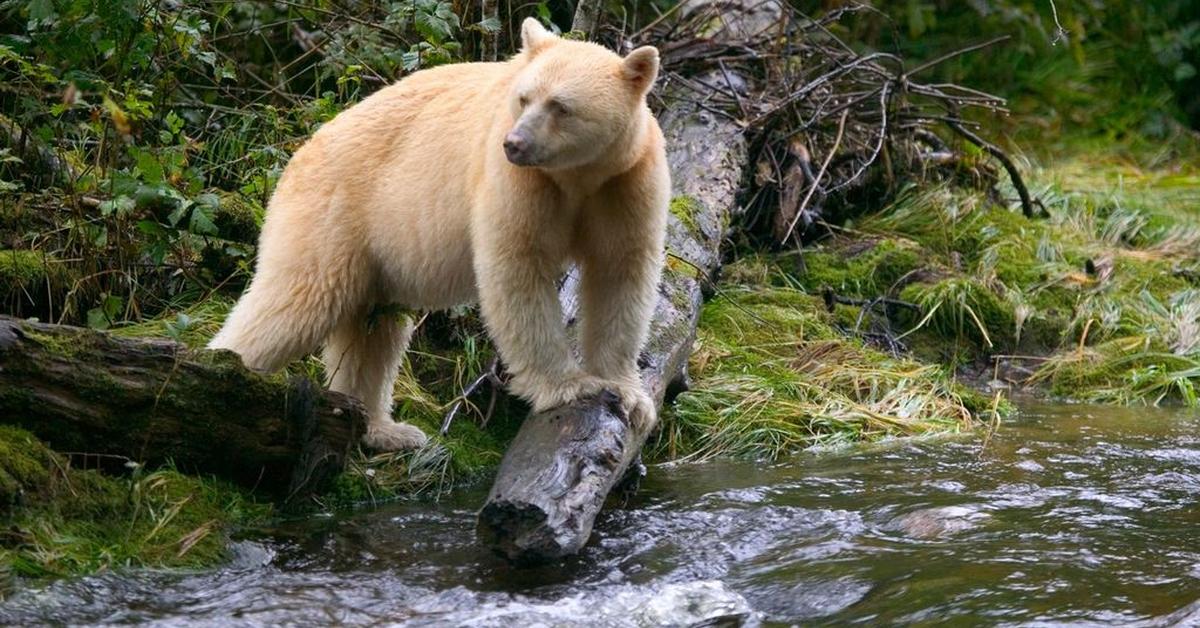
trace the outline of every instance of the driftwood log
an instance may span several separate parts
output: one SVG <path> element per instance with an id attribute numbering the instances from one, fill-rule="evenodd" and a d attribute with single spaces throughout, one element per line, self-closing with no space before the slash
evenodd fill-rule
<path id="1" fill-rule="evenodd" d="M 663 86 L 664 112 L 659 116 L 667 141 L 675 198 L 667 239 L 668 257 L 648 342 L 639 364 L 644 385 L 660 406 L 672 390 L 686 388 L 686 370 L 702 302 L 702 284 L 712 278 L 720 266 L 720 245 L 739 210 L 736 195 L 748 164 L 747 145 L 742 126 L 729 117 L 716 115 L 702 102 L 712 88 L 754 90 L 753 79 L 726 68 Z M 554 560 L 578 552 L 587 542 L 595 520 L 611 490 L 631 471 L 640 468 L 639 455 L 649 433 L 629 426 L 615 394 L 605 391 L 567 406 L 528 417 L 504 456 L 489 496 L 478 517 L 477 532 L 480 540 L 513 562 L 532 563 Z M 780 11 L 763 11 L 764 2 L 723 2 L 724 30 L 743 38 L 748 29 L 767 30 L 780 16 Z M 569 275 L 562 293 L 569 325 L 574 316 L 576 277 Z M 695 2 L 693 10 L 706 6 Z"/>
<path id="2" fill-rule="evenodd" d="M 26 428 L 59 451 L 107 455 L 155 465 L 170 462 L 183 471 L 216 475 L 284 500 L 293 500 L 319 490 L 324 481 L 343 468 L 346 457 L 365 429 L 366 417 L 363 404 L 347 396 L 326 390 L 304 378 L 269 378 L 247 370 L 235 354 L 224 351 L 191 351 L 182 344 L 163 340 L 125 339 L 86 329 L 29 322 L 0 316 L 0 422 Z"/>

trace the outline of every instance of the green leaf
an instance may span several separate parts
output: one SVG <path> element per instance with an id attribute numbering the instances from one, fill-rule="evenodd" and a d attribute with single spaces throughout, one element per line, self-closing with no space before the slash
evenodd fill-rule
<path id="1" fill-rule="evenodd" d="M 155 184 L 164 182 L 164 175 L 162 166 L 154 154 L 149 151 L 134 147 L 130 147 L 131 154 L 134 159 L 137 169 L 140 173 L 143 181 L 149 184 Z"/>
<path id="2" fill-rule="evenodd" d="M 1180 82 L 1185 81 L 1195 76 L 1197 72 L 1195 66 L 1186 62 L 1184 62 L 1175 67 L 1174 76 L 1175 80 Z"/>
<path id="3" fill-rule="evenodd" d="M 196 196 L 195 199 L 196 204 L 212 208 L 218 208 L 220 205 L 220 199 L 215 193 L 203 193 Z"/>
<path id="4" fill-rule="evenodd" d="M 202 235 L 217 235 L 218 230 L 213 220 L 215 213 L 215 207 L 197 204 L 192 210 L 189 231 Z"/>
<path id="5" fill-rule="evenodd" d="M 136 176 L 127 170 L 123 169 L 112 173 L 111 180 L 113 194 L 133 196 L 137 193 L 140 186 Z"/>
<path id="6" fill-rule="evenodd" d="M 90 328 L 102 330 L 108 329 L 120 316 L 124 307 L 124 300 L 117 296 L 104 294 L 99 306 L 92 308 L 87 312 L 87 323 Z"/>
<path id="7" fill-rule="evenodd" d="M 166 116 L 164 121 L 168 129 L 171 134 L 178 134 L 183 128 L 184 124 L 184 120 L 173 111 L 170 111 Z"/>
<path id="8" fill-rule="evenodd" d="M 98 208 L 103 216 L 109 216 L 113 214 L 122 215 L 126 215 L 134 209 L 136 204 L 132 198 L 124 195 L 120 195 L 101 203 Z"/>
<path id="9" fill-rule="evenodd" d="M 236 67 L 232 61 L 225 61 L 221 66 L 214 68 L 214 78 L 216 78 L 218 82 L 224 80 L 232 80 L 236 81 L 237 77 Z"/>
<path id="10" fill-rule="evenodd" d="M 479 30 L 489 33 L 499 32 L 501 26 L 500 21 L 494 17 L 489 17 L 475 24 Z"/>
<path id="11" fill-rule="evenodd" d="M 100 307 L 90 309 L 87 313 L 87 323 L 89 328 L 100 330 L 104 330 L 109 328 L 111 324 L 104 312 Z"/>
<path id="12" fill-rule="evenodd" d="M 141 220 L 136 225 L 137 229 L 148 236 L 160 236 L 164 235 L 163 227 L 153 220 Z"/>
<path id="13" fill-rule="evenodd" d="M 181 201 L 176 207 L 168 216 L 168 222 L 172 227 L 177 227 L 185 214 L 192 204 L 192 202 L 188 200 Z"/>
<path id="14" fill-rule="evenodd" d="M 52 0 L 30 0 L 27 6 L 30 20 L 38 22 L 49 22 L 56 18 L 57 14 Z"/>

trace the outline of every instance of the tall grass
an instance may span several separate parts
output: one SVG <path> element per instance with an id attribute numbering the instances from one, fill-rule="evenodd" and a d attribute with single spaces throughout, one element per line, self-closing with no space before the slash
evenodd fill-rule
<path id="1" fill-rule="evenodd" d="M 760 259 L 738 261 L 729 271 L 732 276 L 773 275 L 776 285 L 725 284 L 718 296 L 704 307 L 696 347 L 690 362 L 692 386 L 668 413 L 654 448 L 656 459 L 701 459 L 718 456 L 776 457 L 811 445 L 845 443 L 895 436 L 960 430 L 973 424 L 986 405 L 975 395 L 954 384 L 943 369 L 884 354 L 834 329 L 835 318 L 824 310 L 819 299 L 786 285 L 789 274 Z"/>

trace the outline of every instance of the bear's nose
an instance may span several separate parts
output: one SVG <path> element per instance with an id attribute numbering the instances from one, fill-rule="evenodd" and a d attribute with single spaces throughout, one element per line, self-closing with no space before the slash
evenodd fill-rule
<path id="1" fill-rule="evenodd" d="M 505 138 L 503 145 L 507 158 L 515 164 L 519 164 L 523 162 L 527 156 L 528 150 L 528 143 L 525 138 L 515 133 L 509 133 Z"/>

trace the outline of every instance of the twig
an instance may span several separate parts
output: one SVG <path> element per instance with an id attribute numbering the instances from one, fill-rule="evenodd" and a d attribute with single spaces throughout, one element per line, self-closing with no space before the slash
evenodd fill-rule
<path id="1" fill-rule="evenodd" d="M 845 123 L 849 113 L 849 109 L 843 112 L 839 122 L 838 130 L 833 144 L 815 178 L 809 187 L 809 190 L 792 220 L 786 233 L 783 239 L 785 241 L 790 238 L 800 217 L 803 215 L 813 195 L 819 186 L 820 181 L 824 176 L 833 157 L 840 146 L 844 131 Z"/>
<path id="2" fill-rule="evenodd" d="M 987 48 L 1010 39 L 1011 35 L 1003 35 L 981 43 L 968 46 L 942 55 L 919 65 L 915 68 L 904 73 L 903 78 L 917 74 L 925 70 L 940 64 L 950 59 L 972 52 Z"/>
<path id="3" fill-rule="evenodd" d="M 1053 20 L 1056 27 L 1054 40 L 1050 41 L 1052 45 L 1057 45 L 1059 42 L 1067 39 L 1069 35 L 1068 31 L 1061 24 L 1054 0 L 1048 0 L 1052 11 Z"/>
<path id="4" fill-rule="evenodd" d="M 718 296 L 727 299 L 732 305 L 758 322 L 765 325 L 770 324 L 766 320 L 733 299 L 726 294 L 715 281 L 706 274 L 703 268 L 690 260 L 669 251 L 667 251 L 668 257 L 684 263 L 696 270 L 699 278 L 702 282 L 710 286 Z"/>
<path id="5" fill-rule="evenodd" d="M 1015 165 L 1004 151 L 957 123 L 946 121 L 948 127 L 978 147 L 991 155 L 999 161 L 1008 173 L 1020 197 L 1023 213 L 1028 218 L 1034 218 L 1036 214 L 1033 201 L 1019 172 Z"/>
<path id="6" fill-rule="evenodd" d="M 481 40 L 481 56 L 483 61 L 497 61 L 499 58 L 499 32 L 500 25 L 499 0 L 482 0 L 481 12 L 483 21 L 490 19 L 495 20 L 497 25 L 497 31 L 486 31 L 482 33 Z"/>
<path id="7" fill-rule="evenodd" d="M 486 382 L 492 383 L 492 396 L 487 410 L 483 416 L 483 423 L 486 424 L 494 408 L 498 391 L 504 386 L 503 377 L 500 373 L 500 365 L 499 358 L 494 358 L 484 370 L 473 382 L 463 389 L 462 393 L 445 416 L 440 428 L 440 433 L 443 437 L 448 433 L 453 420 L 461 408 L 474 393 Z"/>
<path id="8" fill-rule="evenodd" d="M 822 294 L 827 309 L 832 312 L 834 304 L 840 304 L 861 307 L 880 305 L 885 305 L 905 308 L 913 311 L 919 314 L 921 311 L 921 307 L 913 303 L 886 297 L 876 297 L 869 299 L 857 299 L 836 294 L 831 288 L 826 287 Z"/>
<path id="9" fill-rule="evenodd" d="M 989 424 L 989 429 L 985 436 L 977 456 L 982 457 L 986 451 L 993 437 L 1000 425 L 999 405 L 1001 398 L 1001 393 L 998 389 L 993 400 L 992 406 L 990 411 L 992 415 L 992 420 Z"/>

